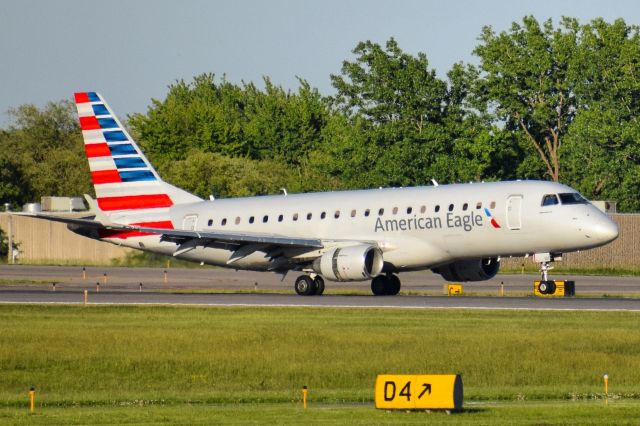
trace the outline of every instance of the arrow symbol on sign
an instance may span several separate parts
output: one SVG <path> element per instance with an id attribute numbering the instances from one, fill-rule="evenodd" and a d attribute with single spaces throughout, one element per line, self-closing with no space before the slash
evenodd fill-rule
<path id="1" fill-rule="evenodd" d="M 431 393 L 431 384 L 429 384 L 425 383 L 424 385 L 423 383 L 423 391 L 419 394 L 418 399 L 420 399 L 426 392 L 429 396 Z"/>

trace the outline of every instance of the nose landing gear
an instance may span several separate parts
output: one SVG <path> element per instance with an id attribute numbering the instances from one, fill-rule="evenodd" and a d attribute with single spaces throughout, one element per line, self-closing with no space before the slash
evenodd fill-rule
<path id="1" fill-rule="evenodd" d="M 553 267 L 554 266 L 550 266 L 553 261 L 562 259 L 561 254 L 545 253 L 536 253 L 534 256 L 534 261 L 540 264 L 540 269 L 541 279 L 537 286 L 537 291 L 543 295 L 553 295 L 556 291 L 556 281 L 550 280 L 548 274 Z"/>

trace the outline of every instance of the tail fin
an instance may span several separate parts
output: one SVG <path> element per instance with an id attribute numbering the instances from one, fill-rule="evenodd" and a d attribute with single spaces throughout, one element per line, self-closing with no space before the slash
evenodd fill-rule
<path id="1" fill-rule="evenodd" d="M 108 215 L 112 213 L 168 208 L 175 204 L 181 204 L 201 201 L 200 198 L 163 181 L 144 155 L 136 143 L 101 96 L 95 92 L 75 92 L 75 101 L 79 117 L 98 207 Z"/>

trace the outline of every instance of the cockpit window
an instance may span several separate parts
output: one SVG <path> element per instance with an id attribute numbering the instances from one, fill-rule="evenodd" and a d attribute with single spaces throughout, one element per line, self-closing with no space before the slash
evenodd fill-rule
<path id="1" fill-rule="evenodd" d="M 542 201 L 541 205 L 544 206 L 557 205 L 559 202 L 557 196 L 554 194 L 546 194 L 548 195 L 544 195 Z"/>
<path id="2" fill-rule="evenodd" d="M 587 200 L 578 193 L 561 193 L 557 195 L 559 195 L 561 203 L 564 205 L 565 204 L 587 204 L 588 202 Z"/>

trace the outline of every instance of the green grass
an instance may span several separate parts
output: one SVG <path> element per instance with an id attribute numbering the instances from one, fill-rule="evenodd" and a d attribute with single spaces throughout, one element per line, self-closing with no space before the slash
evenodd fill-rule
<path id="1" fill-rule="evenodd" d="M 539 419 L 529 404 L 558 405 L 556 421 L 569 412 L 590 422 L 591 416 L 580 417 L 578 413 L 640 412 L 640 314 L 628 312 L 574 312 L 296 308 L 229 308 L 62 306 L 0 305 L 0 422 L 15 423 L 24 416 L 27 390 L 33 385 L 37 388 L 40 413 L 28 420 L 63 423 L 104 422 L 113 415 L 121 423 L 139 423 L 145 411 L 154 419 L 181 419 L 181 412 L 193 420 L 184 423 L 208 423 L 213 415 L 231 423 L 237 411 L 250 420 L 289 418 L 291 423 L 331 422 L 335 413 L 336 424 L 361 417 L 375 423 L 419 421 L 423 417 L 374 411 L 371 407 L 376 374 L 383 373 L 462 373 L 466 402 L 482 403 L 480 411 L 448 416 L 433 414 L 438 419 L 498 419 L 509 420 L 508 412 L 520 412 L 521 419 Z M 312 405 L 326 407 L 314 414 L 300 413 L 297 407 L 302 385 L 309 385 Z M 611 407 L 602 408 L 602 374 L 610 375 Z"/>
<path id="2" fill-rule="evenodd" d="M 36 280 L 17 278 L 12 279 L 8 279 L 0 278 L 0 286 L 7 285 L 7 286 L 16 285 L 31 285 L 35 284 L 42 285 L 50 285 L 54 282 L 59 283 L 59 281 L 51 280 Z"/>
<path id="3" fill-rule="evenodd" d="M 426 412 L 383 411 L 374 409 L 371 404 L 311 404 L 306 411 L 298 404 L 291 403 L 269 404 L 232 404 L 142 405 L 136 404 L 106 407 L 54 407 L 38 408 L 35 414 L 29 415 L 25 409 L 0 409 L 0 422 L 15 424 L 155 424 L 293 424 L 306 425 L 310 424 L 359 425 L 384 424 L 435 424 L 476 425 L 499 424 L 528 425 L 556 424 L 573 425 L 637 425 L 640 420 L 640 401 L 613 401 L 606 405 L 601 401 L 555 402 L 530 402 L 489 403 L 473 404 L 460 413 Z"/>

